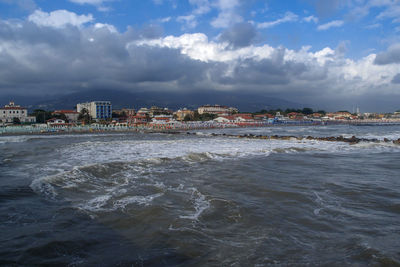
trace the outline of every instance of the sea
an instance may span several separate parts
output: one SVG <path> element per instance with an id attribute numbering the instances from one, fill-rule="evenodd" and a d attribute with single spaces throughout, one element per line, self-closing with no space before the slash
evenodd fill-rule
<path id="1" fill-rule="evenodd" d="M 195 130 L 188 134 L 145 133 L 144 132 L 0 136 L 0 266 L 367 266 L 400 266 L 400 145 L 386 142 L 361 142 L 357 144 L 311 140 L 265 140 L 235 137 L 230 135 L 336 136 L 398 140 L 400 136 L 400 126 L 361 126 L 336 125 L 332 126 L 299 126 Z"/>

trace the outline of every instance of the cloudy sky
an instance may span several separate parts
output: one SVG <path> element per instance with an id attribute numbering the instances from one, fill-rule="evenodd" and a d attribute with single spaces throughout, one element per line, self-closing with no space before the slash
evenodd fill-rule
<path id="1" fill-rule="evenodd" d="M 299 103 L 316 104 L 320 107 L 338 108 L 361 107 L 366 111 L 390 111 L 396 104 L 400 110 L 400 0 L 161 0 L 0 0 L 0 96 L 11 95 L 58 95 L 96 89 L 114 89 L 132 91 L 170 91 L 177 92 L 204 91 L 245 92 L 281 98 Z"/>

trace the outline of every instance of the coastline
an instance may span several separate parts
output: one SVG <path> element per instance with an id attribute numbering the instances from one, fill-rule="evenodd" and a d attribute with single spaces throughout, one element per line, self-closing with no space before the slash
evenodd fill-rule
<path id="1" fill-rule="evenodd" d="M 27 136 L 44 135 L 55 135 L 96 134 L 105 134 L 109 133 L 118 134 L 139 133 L 148 134 L 154 133 L 171 134 L 176 134 L 199 135 L 199 134 L 192 131 L 197 130 L 224 129 L 225 128 L 237 128 L 235 127 L 207 127 L 187 129 L 165 129 L 143 128 L 129 127 L 131 128 L 118 127 L 120 128 L 92 128 L 76 130 L 68 129 L 56 129 L 58 130 L 50 129 L 49 131 L 29 132 L 0 133 L 0 136 L 22 136 L 29 135 Z M 311 136 L 265 135 L 244 134 L 239 135 L 220 133 L 209 133 L 208 136 L 217 137 L 245 138 L 250 139 L 277 140 L 296 140 L 300 141 L 305 140 L 323 141 L 330 142 L 344 142 L 353 145 L 361 142 L 378 143 L 392 143 L 396 145 L 400 145 L 400 139 L 390 139 L 384 138 L 382 141 L 375 138 L 361 138 L 354 136 L 348 138 L 341 136 L 333 136 L 319 137 Z M 259 126 L 259 127 L 296 126 L 324 126 L 322 125 L 270 125 L 266 126 Z M 377 124 L 375 125 L 367 125 L 370 126 L 383 126 Z M 242 128 L 252 128 L 250 127 L 239 127 Z M 359 126 L 358 124 L 353 126 Z"/>
<path id="2" fill-rule="evenodd" d="M 210 124 L 188 125 L 184 125 L 184 127 L 178 127 L 172 128 L 165 125 L 153 125 L 148 127 L 142 126 L 115 126 L 111 127 L 107 126 L 101 127 L 97 126 L 93 127 L 91 126 L 57 127 L 46 127 L 24 126 L 9 126 L 0 128 L 0 136 L 44 135 L 82 134 L 90 134 L 97 133 L 95 134 L 116 133 L 132 133 L 136 132 L 145 133 L 165 133 L 169 134 L 180 133 L 184 133 L 189 131 L 232 128 L 251 128 L 255 127 L 259 128 L 282 127 L 321 127 L 331 125 L 348 125 L 360 127 L 367 126 L 377 127 L 386 126 L 400 125 L 400 121 L 395 123 L 391 122 L 387 123 L 381 122 L 367 122 L 363 123 L 357 122 L 331 122 L 327 124 L 315 123 L 288 123 L 266 124 L 233 125 L 231 124 Z"/>

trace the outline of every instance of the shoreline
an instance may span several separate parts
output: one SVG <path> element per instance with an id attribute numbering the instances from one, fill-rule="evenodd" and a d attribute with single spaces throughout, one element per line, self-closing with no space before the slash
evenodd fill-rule
<path id="1" fill-rule="evenodd" d="M 67 131 L 59 129 L 58 131 L 32 132 L 2 133 L 0 133 L 0 136 L 13 136 L 60 135 L 71 135 L 80 134 L 84 135 L 89 134 L 121 134 L 136 133 L 149 134 L 153 133 L 158 134 L 170 134 L 193 135 L 204 136 L 204 135 L 192 131 L 200 130 L 225 129 L 230 127 L 208 127 L 210 128 L 188 129 L 152 129 L 136 128 L 126 129 L 120 128 L 116 129 L 112 128 L 104 129 L 88 129 Z M 352 145 L 362 142 L 377 143 L 392 143 L 400 146 L 400 138 L 396 139 L 389 139 L 385 138 L 381 140 L 374 138 L 359 138 L 355 136 L 348 138 L 341 136 L 329 136 L 323 137 L 303 136 L 270 135 L 238 134 L 214 133 L 210 133 L 205 136 L 214 137 L 221 137 L 242 138 L 251 139 L 274 140 L 298 140 L 296 141 L 308 140 L 332 142 L 343 142 Z M 283 126 L 281 125 L 270 125 L 265 127 Z M 309 126 L 323 126 L 321 125 L 306 125 Z M 251 127 L 237 127 L 240 128 L 253 128 Z M 289 125 L 292 126 L 300 126 L 298 125 Z M 374 126 L 380 126 L 379 124 Z"/>
<path id="2" fill-rule="evenodd" d="M 337 122 L 330 124 L 312 124 L 308 123 L 304 124 L 285 123 L 277 124 L 253 125 L 239 125 L 241 126 L 223 125 L 204 126 L 196 127 L 179 127 L 175 128 L 151 127 L 123 127 L 119 126 L 115 127 L 87 127 L 83 128 L 77 127 L 60 128 L 52 127 L 41 128 L 37 127 L 22 128 L 25 126 L 11 126 L 15 128 L 7 132 L 0 129 L 0 137 L 5 136 L 42 135 L 57 135 L 80 134 L 94 134 L 119 133 L 123 134 L 132 133 L 159 133 L 172 134 L 185 133 L 190 131 L 220 129 L 259 128 L 282 127 L 320 127 L 334 125 L 343 125 L 360 127 L 367 126 L 375 127 L 400 125 L 400 123 L 396 124 L 390 123 L 371 123 L 369 122 L 364 124 L 354 123 L 338 123 Z M 6 127 L 2 129 L 8 129 Z"/>

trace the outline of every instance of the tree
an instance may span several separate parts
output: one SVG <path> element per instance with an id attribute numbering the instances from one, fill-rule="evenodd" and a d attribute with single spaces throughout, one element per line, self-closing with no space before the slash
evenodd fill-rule
<path id="1" fill-rule="evenodd" d="M 21 124 L 21 122 L 19 118 L 15 117 L 13 119 L 13 124 Z"/>
<path id="2" fill-rule="evenodd" d="M 302 113 L 305 115 L 309 115 L 314 113 L 313 109 L 311 108 L 306 108 L 308 107 L 304 108 L 303 108 L 301 112 Z"/>
<path id="3" fill-rule="evenodd" d="M 124 111 L 120 113 L 112 112 L 112 118 L 123 118 L 127 117 L 127 115 L 125 111 Z"/>
<path id="4" fill-rule="evenodd" d="M 89 113 L 87 109 L 83 108 L 80 113 L 78 117 L 78 120 L 82 122 L 84 124 L 90 124 L 92 120 L 92 118 Z"/>
<path id="5" fill-rule="evenodd" d="M 199 120 L 202 121 L 209 121 L 214 119 L 218 116 L 216 114 L 204 113 L 200 115 L 199 113 Z"/>
<path id="6" fill-rule="evenodd" d="M 200 119 L 200 115 L 197 110 L 195 110 L 193 116 L 193 120 L 195 121 L 199 121 Z"/>
<path id="7" fill-rule="evenodd" d="M 68 118 L 67 117 L 64 113 L 59 113 L 61 114 L 57 114 L 53 115 L 54 118 L 64 120 L 65 122 L 69 122 Z"/>
<path id="8" fill-rule="evenodd" d="M 52 112 L 40 109 L 36 109 L 29 115 L 37 117 L 36 118 L 36 122 L 40 123 L 44 123 L 48 120 L 52 118 Z"/>

